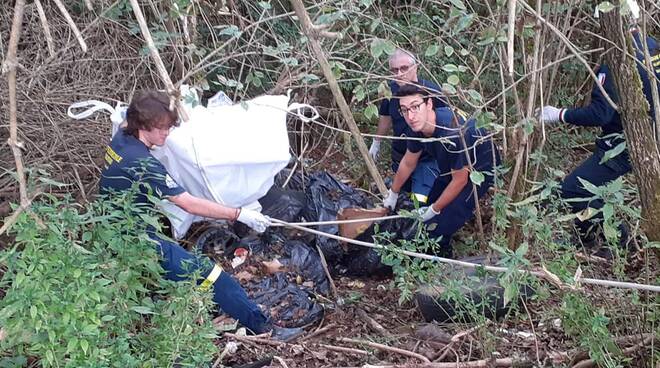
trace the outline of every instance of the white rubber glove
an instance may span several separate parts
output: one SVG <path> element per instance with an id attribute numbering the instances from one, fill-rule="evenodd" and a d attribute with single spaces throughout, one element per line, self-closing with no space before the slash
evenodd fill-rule
<path id="1" fill-rule="evenodd" d="M 379 153 L 380 149 L 380 145 L 381 143 L 379 139 L 374 138 L 371 145 L 369 149 L 369 154 L 375 162 L 377 160 Z"/>
<path id="2" fill-rule="evenodd" d="M 271 226 L 270 220 L 265 216 L 259 212 L 250 209 L 242 208 L 238 217 L 236 221 L 243 223 L 258 232 L 261 233 L 265 231 L 267 227 Z"/>
<path id="3" fill-rule="evenodd" d="M 388 196 L 384 199 L 383 206 L 384 207 L 388 208 L 393 211 L 396 206 L 397 201 L 399 194 L 394 192 L 390 189 L 388 192 Z"/>
<path id="4" fill-rule="evenodd" d="M 563 109 L 560 109 L 553 106 L 545 106 L 537 111 L 537 118 L 544 123 L 551 124 L 560 122 L 560 117 Z"/>
<path id="5" fill-rule="evenodd" d="M 437 215 L 441 214 L 440 213 L 435 211 L 432 206 L 425 206 L 427 207 L 422 207 L 417 210 L 419 215 L 420 215 L 423 222 L 426 222 L 430 220 Z"/>

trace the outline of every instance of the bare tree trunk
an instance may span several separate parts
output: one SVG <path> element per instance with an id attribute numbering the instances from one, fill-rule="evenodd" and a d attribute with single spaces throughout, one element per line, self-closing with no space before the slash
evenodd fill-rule
<path id="1" fill-rule="evenodd" d="M 601 24 L 605 37 L 616 45 L 616 49 L 606 55 L 606 61 L 612 72 L 619 98 L 619 109 L 627 145 L 636 179 L 642 207 L 642 228 L 650 241 L 660 241 L 660 175 L 660 154 L 654 140 L 653 126 L 649 114 L 649 106 L 643 92 L 641 80 L 636 65 L 636 60 L 629 55 L 635 55 L 631 34 L 624 25 L 618 7 L 616 9 L 602 15 Z"/>

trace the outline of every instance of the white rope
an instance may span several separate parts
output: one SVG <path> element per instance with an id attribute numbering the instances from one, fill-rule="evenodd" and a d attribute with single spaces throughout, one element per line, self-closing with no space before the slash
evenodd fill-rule
<path id="1" fill-rule="evenodd" d="M 482 268 L 488 271 L 502 273 L 510 271 L 506 268 L 502 267 L 485 265 L 467 262 L 419 253 L 362 241 L 347 238 L 304 227 L 293 223 L 289 223 L 276 219 L 271 218 L 271 221 L 281 226 L 285 226 L 308 232 L 314 234 L 349 243 L 376 249 L 385 249 L 417 258 L 425 259 L 447 264 L 450 264 L 467 268 Z M 581 277 L 576 281 L 579 283 L 628 289 L 643 290 L 660 293 L 660 286 L 617 281 L 586 278 Z M 531 274 L 541 278 L 546 278 L 547 274 L 537 271 L 519 270 L 520 273 Z"/>
<path id="2" fill-rule="evenodd" d="M 270 226 L 283 227 L 292 225 L 303 226 L 316 226 L 323 225 L 346 224 L 351 223 L 372 222 L 388 220 L 403 218 L 405 216 L 399 215 L 391 215 L 389 216 L 378 217 L 372 218 L 352 219 L 346 220 L 322 221 L 312 222 L 307 222 L 287 223 L 279 220 L 273 219 L 271 220 L 278 221 Z"/>

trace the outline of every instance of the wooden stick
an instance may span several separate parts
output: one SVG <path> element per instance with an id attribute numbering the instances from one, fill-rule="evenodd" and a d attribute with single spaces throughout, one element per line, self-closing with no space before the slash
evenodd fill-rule
<path id="1" fill-rule="evenodd" d="M 54 57 L 55 53 L 54 43 L 53 40 L 47 18 L 40 0 L 34 0 L 42 27 L 43 29 L 50 57 Z"/>
<path id="2" fill-rule="evenodd" d="M 71 17 L 61 0 L 53 0 L 53 1 L 59 9 L 62 14 L 73 32 L 84 53 L 87 51 L 87 46 L 85 41 L 80 31 Z"/>
<path id="3" fill-rule="evenodd" d="M 305 7 L 301 0 L 290 0 L 291 3 L 302 26 L 302 31 L 308 38 L 310 44 L 315 55 L 318 60 L 323 73 L 328 82 L 329 87 L 340 109 L 341 113 L 353 136 L 356 141 L 359 150 L 371 176 L 382 195 L 386 196 L 388 191 L 380 174 L 374 162 L 370 156 L 366 145 L 359 130 L 349 107 L 340 89 L 329 64 L 326 56 L 317 38 L 320 34 L 319 28 L 313 25 Z"/>
<path id="4" fill-rule="evenodd" d="M 339 352 L 352 354 L 365 355 L 366 357 L 370 353 L 364 350 L 351 348 L 336 346 L 323 344 L 319 344 L 319 346 L 324 348 L 328 350 Z"/>
<path id="5" fill-rule="evenodd" d="M 171 110 L 175 105 L 183 121 L 187 121 L 188 119 L 187 115 L 178 101 L 178 96 L 179 92 L 175 88 L 156 47 L 147 25 L 145 18 L 137 0 L 130 0 L 136 19 L 137 20 L 142 34 L 149 50 L 150 55 L 154 62 L 157 70 L 163 82 L 170 97 L 170 108 Z"/>
<path id="6" fill-rule="evenodd" d="M 253 343 L 264 344 L 278 347 L 283 346 L 290 345 L 284 342 L 250 336 L 241 336 L 236 334 L 230 333 L 224 333 L 224 335 L 235 339 L 240 341 Z"/>
<path id="7" fill-rule="evenodd" d="M 29 206 L 29 202 L 22 158 L 22 154 L 21 149 L 23 145 L 18 140 L 17 107 L 17 90 L 16 85 L 18 60 L 17 59 L 17 49 L 20 36 L 25 5 L 25 0 L 16 0 L 13 19 L 10 36 L 7 55 L 2 67 L 3 73 L 8 72 L 9 114 L 9 130 L 10 136 L 8 143 L 11 148 L 14 157 L 17 174 L 17 178 L 19 185 L 20 205 L 21 211 L 25 210 Z M 18 216 L 17 214 L 11 217 L 15 220 Z M 3 231 L 7 227 L 11 225 L 3 226 Z"/>
<path id="8" fill-rule="evenodd" d="M 410 351 L 381 344 L 368 341 L 359 340 L 348 338 L 339 338 L 338 340 L 342 342 L 364 345 L 383 351 L 387 351 L 414 358 L 418 359 L 426 363 L 430 363 L 430 360 L 424 356 Z"/>
<path id="9" fill-rule="evenodd" d="M 360 308 L 355 309 L 357 315 L 373 330 L 378 333 L 385 337 L 390 338 L 392 335 L 381 325 L 367 314 L 364 310 Z"/>
<path id="10" fill-rule="evenodd" d="M 274 361 L 275 360 L 282 365 L 283 368 L 289 368 L 285 361 L 281 357 L 277 356 L 273 356 Z"/>
<path id="11" fill-rule="evenodd" d="M 316 247 L 320 257 L 321 263 L 321 264 L 328 279 L 331 289 L 332 296 L 336 299 L 338 295 L 338 292 L 328 268 L 327 262 L 323 253 L 321 249 L 317 243 Z"/>
<path id="12" fill-rule="evenodd" d="M 86 6 L 89 11 L 93 11 L 94 10 L 91 0 L 84 0 Z"/>
<path id="13" fill-rule="evenodd" d="M 511 358 L 503 358 L 499 359 L 486 359 L 473 361 L 463 362 L 428 363 L 416 365 L 414 367 L 423 368 L 476 368 L 499 367 L 513 367 L 514 365 L 517 367 L 532 367 L 531 361 L 523 360 L 515 360 Z M 393 365 L 365 365 L 361 368 L 405 368 L 411 366 L 408 364 L 397 364 Z"/>
<path id="14" fill-rule="evenodd" d="M 317 330 L 310 334 L 299 339 L 300 342 L 308 340 L 312 338 L 320 335 L 323 334 L 331 329 L 336 327 L 336 324 L 333 323 L 326 326 Z"/>

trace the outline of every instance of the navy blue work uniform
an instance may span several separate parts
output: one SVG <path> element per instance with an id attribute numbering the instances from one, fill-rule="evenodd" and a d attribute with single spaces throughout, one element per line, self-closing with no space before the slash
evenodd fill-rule
<path id="1" fill-rule="evenodd" d="M 429 204 L 434 203 L 440 196 L 451 181 L 451 170 L 460 170 L 472 163 L 472 170 L 484 173 L 485 180 L 477 187 L 476 194 L 472 185 L 469 181 L 456 198 L 437 215 L 427 222 L 427 229 L 433 238 L 442 236 L 439 242 L 440 248 L 439 255 L 452 257 L 452 250 L 450 243 L 452 235 L 474 216 L 476 206 L 475 201 L 484 196 L 493 184 L 494 180 L 494 167 L 500 164 L 499 152 L 485 130 L 476 127 L 473 119 L 466 121 L 459 115 L 454 114 L 450 108 L 445 107 L 436 109 L 436 125 L 432 138 L 444 138 L 444 141 L 436 141 L 424 142 L 417 140 L 408 140 L 407 149 L 414 153 L 423 151 L 432 157 L 436 162 L 440 173 L 435 181 L 429 196 Z M 413 133 L 415 137 L 426 138 L 420 133 Z M 465 145 L 461 139 L 460 134 L 464 137 Z M 469 156 L 469 163 L 466 151 Z"/>
<path id="2" fill-rule="evenodd" d="M 147 198 L 148 194 L 160 199 L 176 196 L 185 192 L 170 176 L 165 168 L 150 152 L 145 144 L 121 129 L 114 137 L 106 150 L 105 165 L 100 182 L 100 194 L 107 194 L 130 189 L 133 183 L 139 183 L 139 192 L 135 199 L 135 205 L 154 209 Z M 221 272 L 213 284 L 214 302 L 226 313 L 254 332 L 261 333 L 269 330 L 270 326 L 267 318 L 255 303 L 251 301 L 239 283 L 226 272 Z M 176 243 L 160 238 L 152 228 L 149 235 L 157 244 L 157 249 L 161 257 L 161 264 L 166 272 L 165 277 L 170 280 L 179 281 L 187 279 L 190 274 L 200 270 L 202 275 L 210 275 L 214 269 L 214 264 L 209 258 L 192 254 Z"/>
<path id="3" fill-rule="evenodd" d="M 600 163 L 606 151 L 611 150 L 624 141 L 622 124 L 620 115 L 607 101 L 596 84 L 592 90 L 590 104 L 586 107 L 561 110 L 560 121 L 581 126 L 601 126 L 602 134 L 596 141 L 596 148 L 592 155 L 580 165 L 563 180 L 561 188 L 563 198 L 569 199 L 593 197 L 593 194 L 586 190 L 579 181 L 578 177 L 591 183 L 596 186 L 605 185 L 632 170 L 627 149 L 618 155 L 604 162 Z M 644 57 L 641 51 L 643 46 L 638 32 L 633 31 L 637 58 L 643 65 L 637 64 L 643 86 L 643 90 L 651 108 L 650 116 L 655 119 L 651 90 L 652 86 L 643 62 Z M 597 72 L 598 81 L 613 101 L 618 101 L 614 80 L 607 65 L 601 65 Z M 656 41 L 648 36 L 646 41 L 650 52 L 656 77 L 660 78 L 660 50 Z M 588 201 L 569 202 L 574 212 L 578 212 L 590 207 L 599 210 L 604 204 L 602 200 L 596 199 Z M 583 222 L 579 220 L 575 222 L 583 236 L 589 235 L 593 224 L 591 220 L 601 218 L 603 214 L 599 213 L 593 218 Z M 622 239 L 627 234 L 622 234 Z"/>
<path id="4" fill-rule="evenodd" d="M 418 201 L 426 203 L 429 194 L 435 180 L 439 173 L 434 159 L 425 152 L 420 159 L 416 168 L 407 181 L 401 188 L 402 191 L 414 193 Z M 399 98 L 393 98 L 391 99 L 384 99 L 381 103 L 379 110 L 379 116 L 389 116 L 392 120 L 393 136 L 400 137 L 412 136 L 412 132 L 399 111 Z M 391 144 L 392 164 L 392 169 L 395 173 L 398 169 L 399 164 L 405 153 L 407 148 L 407 140 L 394 139 Z M 434 107 L 445 107 L 446 103 L 440 96 L 441 87 L 430 81 L 421 79 L 417 82 L 421 88 L 426 88 L 431 96 L 433 96 Z M 390 80 L 390 88 L 393 96 L 396 94 L 400 87 L 396 82 Z"/>

